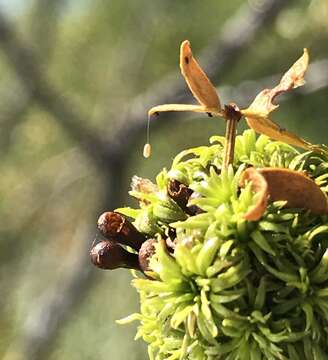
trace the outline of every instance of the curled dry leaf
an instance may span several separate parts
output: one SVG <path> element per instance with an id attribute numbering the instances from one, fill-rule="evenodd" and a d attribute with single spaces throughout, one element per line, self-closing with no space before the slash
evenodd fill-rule
<path id="1" fill-rule="evenodd" d="M 266 135 L 275 140 L 282 141 L 289 144 L 309 150 L 320 152 L 325 152 L 320 146 L 314 145 L 292 133 L 282 128 L 270 119 L 268 115 L 280 105 L 274 103 L 275 98 L 280 94 L 284 93 L 305 84 L 304 75 L 308 66 L 309 60 L 308 50 L 305 48 L 303 54 L 282 77 L 278 85 L 271 89 L 265 89 L 258 94 L 255 99 L 249 107 L 240 112 L 246 117 L 247 124 L 254 130 L 259 133 Z"/>
<path id="2" fill-rule="evenodd" d="M 326 195 L 321 190 L 317 184 L 303 172 L 295 171 L 283 168 L 263 168 L 258 170 L 264 177 L 268 184 L 270 199 L 273 201 L 284 200 L 288 201 L 286 205 L 290 208 L 302 208 L 310 211 L 315 214 L 324 214 L 328 212 L 328 204 Z"/>
<path id="3" fill-rule="evenodd" d="M 241 112 L 245 115 L 248 126 L 258 133 L 263 134 L 275 140 L 284 142 L 285 143 L 308 150 L 313 151 L 320 153 L 326 153 L 326 150 L 319 145 L 314 145 L 300 137 L 289 131 L 280 127 L 280 126 L 268 118 L 262 117 L 255 115 L 247 116 L 244 111 Z"/>
<path id="4" fill-rule="evenodd" d="M 322 215 L 328 213 L 328 203 L 326 195 L 322 192 L 319 186 L 311 179 L 303 173 L 283 168 L 262 168 L 258 169 L 252 168 L 248 168 L 243 173 L 240 180 L 240 185 L 245 187 L 245 183 L 251 181 L 253 190 L 260 193 L 256 203 L 245 215 L 246 220 L 258 220 L 263 214 L 266 208 L 262 206 L 268 197 L 265 194 L 265 188 L 271 201 L 278 201 L 280 200 L 287 201 L 286 206 L 290 208 L 299 208 L 309 210 L 315 214 Z M 264 179 L 266 185 L 262 184 Z"/>
<path id="5" fill-rule="evenodd" d="M 240 186 L 244 188 L 246 184 L 250 182 L 252 183 L 252 190 L 257 194 L 257 198 L 256 202 L 247 212 L 244 216 L 245 219 L 251 221 L 256 221 L 260 219 L 265 211 L 267 206 L 268 196 L 269 195 L 267 182 L 260 172 L 254 168 L 250 167 L 243 172 L 240 179 Z"/>
<path id="6" fill-rule="evenodd" d="M 272 103 L 278 95 L 285 92 L 303 85 L 305 83 L 304 79 L 304 75 L 309 63 L 309 58 L 308 53 L 306 49 L 304 49 L 304 53 L 292 66 L 284 75 L 281 79 L 278 85 L 271 89 L 265 89 L 260 92 L 256 97 L 252 103 L 247 109 L 242 111 L 246 114 L 252 115 L 252 112 L 258 116 L 262 117 L 266 117 L 274 110 L 280 105 Z"/>

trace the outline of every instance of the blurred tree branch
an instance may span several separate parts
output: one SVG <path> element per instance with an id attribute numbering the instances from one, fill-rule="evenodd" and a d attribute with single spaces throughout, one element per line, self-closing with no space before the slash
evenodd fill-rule
<path id="1" fill-rule="evenodd" d="M 81 114 L 78 111 L 71 102 L 58 91 L 48 80 L 43 70 L 43 66 L 39 61 L 32 46 L 28 46 L 19 39 L 12 25 L 0 11 L 0 44 L 2 49 L 15 73 L 20 80 L 25 90 L 30 97 L 47 111 L 53 115 L 69 134 L 92 158 L 103 166 L 104 161 L 111 162 L 112 157 L 108 155 L 107 147 L 97 133 L 87 126 L 87 119 Z"/>
<path id="2" fill-rule="evenodd" d="M 7 151 L 11 141 L 10 135 L 12 131 L 24 118 L 24 116 L 28 110 L 31 103 L 31 99 L 29 97 L 24 91 L 20 91 L 21 89 L 14 87 L 10 84 L 6 84 L 1 92 L 1 99 L 0 106 L 1 110 L 0 117 L 0 151 L 4 153 Z"/>
<path id="3" fill-rule="evenodd" d="M 34 0 L 33 5 L 32 3 L 31 13 L 29 17 L 28 16 L 31 40 L 37 44 L 37 48 L 38 52 L 42 57 L 41 62 L 46 63 L 51 58 L 53 50 L 55 49 L 57 31 L 60 19 L 60 12 L 62 8 L 67 4 L 67 0 Z"/>

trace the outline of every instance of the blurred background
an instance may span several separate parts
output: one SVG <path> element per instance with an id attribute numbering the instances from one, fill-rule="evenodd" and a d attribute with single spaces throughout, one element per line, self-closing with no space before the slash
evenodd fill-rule
<path id="1" fill-rule="evenodd" d="M 173 114 L 163 115 L 151 124 L 152 157 L 146 161 L 142 156 L 142 148 L 146 138 L 146 113 L 151 106 L 169 102 L 194 102 L 179 72 L 178 64 L 179 46 L 182 40 L 190 39 L 194 53 L 219 90 L 222 103 L 236 101 L 240 107 L 246 106 L 262 88 L 274 85 L 278 78 L 302 53 L 303 47 L 309 47 L 312 63 L 307 74 L 307 85 L 292 94 L 281 98 L 281 108 L 272 116 L 278 123 L 315 143 L 328 142 L 328 0 L 232 0 L 228 1 L 170 0 L 0 0 L 0 6 L 0 308 L 0 358 L 7 360 L 55 360 L 112 359 L 143 360 L 147 358 L 145 344 L 133 341 L 136 325 L 118 326 L 115 320 L 138 310 L 138 297 L 130 285 L 131 276 L 128 270 L 102 271 L 91 266 L 88 253 L 96 233 L 96 220 L 102 212 L 123 205 L 137 205 L 127 197 L 131 177 L 135 174 L 153 179 L 163 166 L 169 166 L 174 155 L 186 147 L 207 144 L 209 135 L 224 134 L 224 124 L 217 119 Z"/>

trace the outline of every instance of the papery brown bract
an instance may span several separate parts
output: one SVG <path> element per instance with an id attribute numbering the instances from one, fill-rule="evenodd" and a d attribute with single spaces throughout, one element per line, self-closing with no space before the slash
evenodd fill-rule
<path id="1" fill-rule="evenodd" d="M 326 195 L 321 190 L 319 186 L 310 178 L 301 172 L 283 168 L 260 168 L 256 169 L 252 167 L 245 170 L 241 175 L 240 184 L 243 188 L 250 181 L 252 188 L 258 195 L 256 203 L 243 217 L 248 220 L 255 221 L 259 220 L 265 212 L 268 199 L 273 202 L 276 201 L 286 201 L 286 207 L 291 208 L 296 208 L 308 210 L 314 214 L 322 215 L 328 213 L 328 204 Z"/>
<path id="2" fill-rule="evenodd" d="M 252 190 L 256 192 L 258 197 L 255 204 L 250 208 L 244 216 L 245 219 L 251 221 L 256 221 L 260 219 L 264 213 L 266 209 L 268 201 L 269 192 L 268 191 L 268 186 L 267 182 L 260 172 L 255 169 L 252 167 L 245 170 L 242 174 L 240 180 L 240 186 L 245 187 L 247 183 L 251 182 Z"/>

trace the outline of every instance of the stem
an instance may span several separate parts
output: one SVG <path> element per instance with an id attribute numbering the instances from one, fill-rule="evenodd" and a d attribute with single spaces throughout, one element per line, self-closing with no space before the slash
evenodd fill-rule
<path id="1" fill-rule="evenodd" d="M 224 151 L 224 155 L 223 166 L 224 168 L 228 168 L 229 164 L 233 164 L 234 156 L 234 151 L 236 135 L 237 123 L 238 121 L 235 119 L 226 119 L 226 132 L 225 136 L 226 140 Z"/>
<path id="2" fill-rule="evenodd" d="M 237 124 L 241 117 L 241 113 L 236 105 L 231 103 L 231 104 L 225 106 L 224 110 L 224 114 L 226 121 L 226 132 L 225 136 L 226 140 L 224 151 L 223 168 L 227 169 L 231 163 L 233 165 L 234 157 L 234 152 L 235 142 L 236 136 Z"/>

